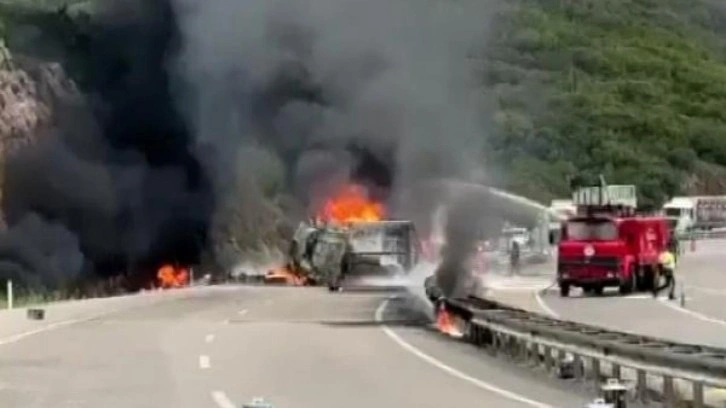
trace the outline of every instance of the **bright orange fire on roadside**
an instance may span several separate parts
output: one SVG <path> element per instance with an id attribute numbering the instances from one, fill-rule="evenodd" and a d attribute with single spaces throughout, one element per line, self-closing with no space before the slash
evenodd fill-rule
<path id="1" fill-rule="evenodd" d="M 296 286 L 302 286 L 307 283 L 307 279 L 303 276 L 297 274 L 292 271 L 285 266 L 280 266 L 268 270 L 264 277 L 264 281 L 267 283 L 278 283 Z"/>
<path id="2" fill-rule="evenodd" d="M 175 267 L 169 264 L 165 264 L 159 268 L 157 275 L 158 287 L 165 289 L 187 286 L 189 282 L 189 273 L 187 269 L 182 267 Z"/>
<path id="3" fill-rule="evenodd" d="M 455 319 L 456 319 L 446 308 L 444 304 L 441 305 L 436 312 L 436 327 L 440 332 L 453 337 L 459 338 L 463 336 L 463 333 L 460 331 Z"/>
<path id="4" fill-rule="evenodd" d="M 318 217 L 324 221 L 340 223 L 360 222 L 381 221 L 385 216 L 385 210 L 382 204 L 369 199 L 365 189 L 361 186 L 353 184 L 346 186 L 340 190 L 338 194 L 326 201 Z"/>

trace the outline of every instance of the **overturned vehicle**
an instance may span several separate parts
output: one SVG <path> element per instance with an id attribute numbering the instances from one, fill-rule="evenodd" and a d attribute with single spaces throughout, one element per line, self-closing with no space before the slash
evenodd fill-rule
<path id="1" fill-rule="evenodd" d="M 326 285 L 332 292 L 340 289 L 345 279 L 352 276 L 391 276 L 408 273 L 418 260 L 419 252 L 419 243 L 413 223 L 409 221 L 374 221 L 372 222 L 356 222 L 343 225 L 319 225 L 303 223 L 298 227 L 291 243 L 288 255 L 287 269 L 309 285 Z"/>

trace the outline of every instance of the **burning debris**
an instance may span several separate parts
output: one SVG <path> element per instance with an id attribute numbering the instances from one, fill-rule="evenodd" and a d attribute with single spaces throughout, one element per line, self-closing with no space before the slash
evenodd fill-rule
<path id="1" fill-rule="evenodd" d="M 436 313 L 436 320 L 435 324 L 437 329 L 442 333 L 455 338 L 459 338 L 463 337 L 463 332 L 459 329 L 458 325 L 457 318 L 447 310 L 445 303 L 441 302 L 438 307 Z"/>
<path id="2" fill-rule="evenodd" d="M 158 288 L 165 289 L 178 288 L 188 286 L 190 282 L 189 279 L 189 273 L 187 269 L 183 267 L 176 267 L 170 264 L 165 264 L 158 269 L 157 276 L 157 280 Z"/>

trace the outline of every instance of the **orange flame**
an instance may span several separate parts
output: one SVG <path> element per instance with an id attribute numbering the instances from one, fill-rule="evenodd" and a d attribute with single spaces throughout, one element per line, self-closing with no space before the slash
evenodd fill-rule
<path id="1" fill-rule="evenodd" d="M 281 283 L 289 285 L 298 286 L 302 286 L 308 283 L 307 278 L 295 273 L 286 267 L 285 266 L 281 266 L 268 270 L 264 277 L 264 281 L 267 283 Z"/>
<path id="2" fill-rule="evenodd" d="M 463 336 L 462 332 L 458 328 L 454 318 L 446 308 L 442 302 L 437 311 L 436 316 L 436 326 L 439 331 L 450 336 L 459 338 Z"/>
<path id="3" fill-rule="evenodd" d="M 338 194 L 326 201 L 318 217 L 324 221 L 340 223 L 361 222 L 379 221 L 383 219 L 385 215 L 385 211 L 383 205 L 369 199 L 365 190 L 362 186 L 353 184 L 343 187 Z"/>
<path id="4" fill-rule="evenodd" d="M 176 268 L 172 265 L 166 264 L 159 268 L 157 275 L 158 286 L 165 289 L 187 286 L 189 282 L 189 274 L 186 268 Z"/>

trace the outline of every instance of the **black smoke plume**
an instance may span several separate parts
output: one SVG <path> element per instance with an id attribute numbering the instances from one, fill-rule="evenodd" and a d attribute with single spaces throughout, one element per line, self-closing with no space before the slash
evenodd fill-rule
<path id="1" fill-rule="evenodd" d="M 149 270 L 168 260 L 194 264 L 209 241 L 211 225 L 226 225 L 226 211 L 235 205 L 251 207 L 233 214 L 251 228 L 267 224 L 260 214 L 275 214 L 262 204 L 282 193 L 292 194 L 305 206 L 312 206 L 339 183 L 354 181 L 367 185 L 382 201 L 415 182 L 433 177 L 467 178 L 478 167 L 486 134 L 484 100 L 472 74 L 495 11 L 493 1 L 424 2 L 409 0 L 304 0 L 300 2 L 257 0 L 118 0 L 103 2 L 101 9 L 67 46 L 75 74 L 86 96 L 80 107 L 73 105 L 36 148 L 24 150 L 7 163 L 3 205 L 12 235 L 27 217 L 34 219 L 36 233 L 61 226 L 83 255 L 85 266 L 67 276 L 91 269 L 96 274 L 115 274 L 128 270 Z M 12 271 L 35 269 L 27 262 L 15 262 Z M 25 245 L 34 247 L 33 239 L 19 239 Z"/>

